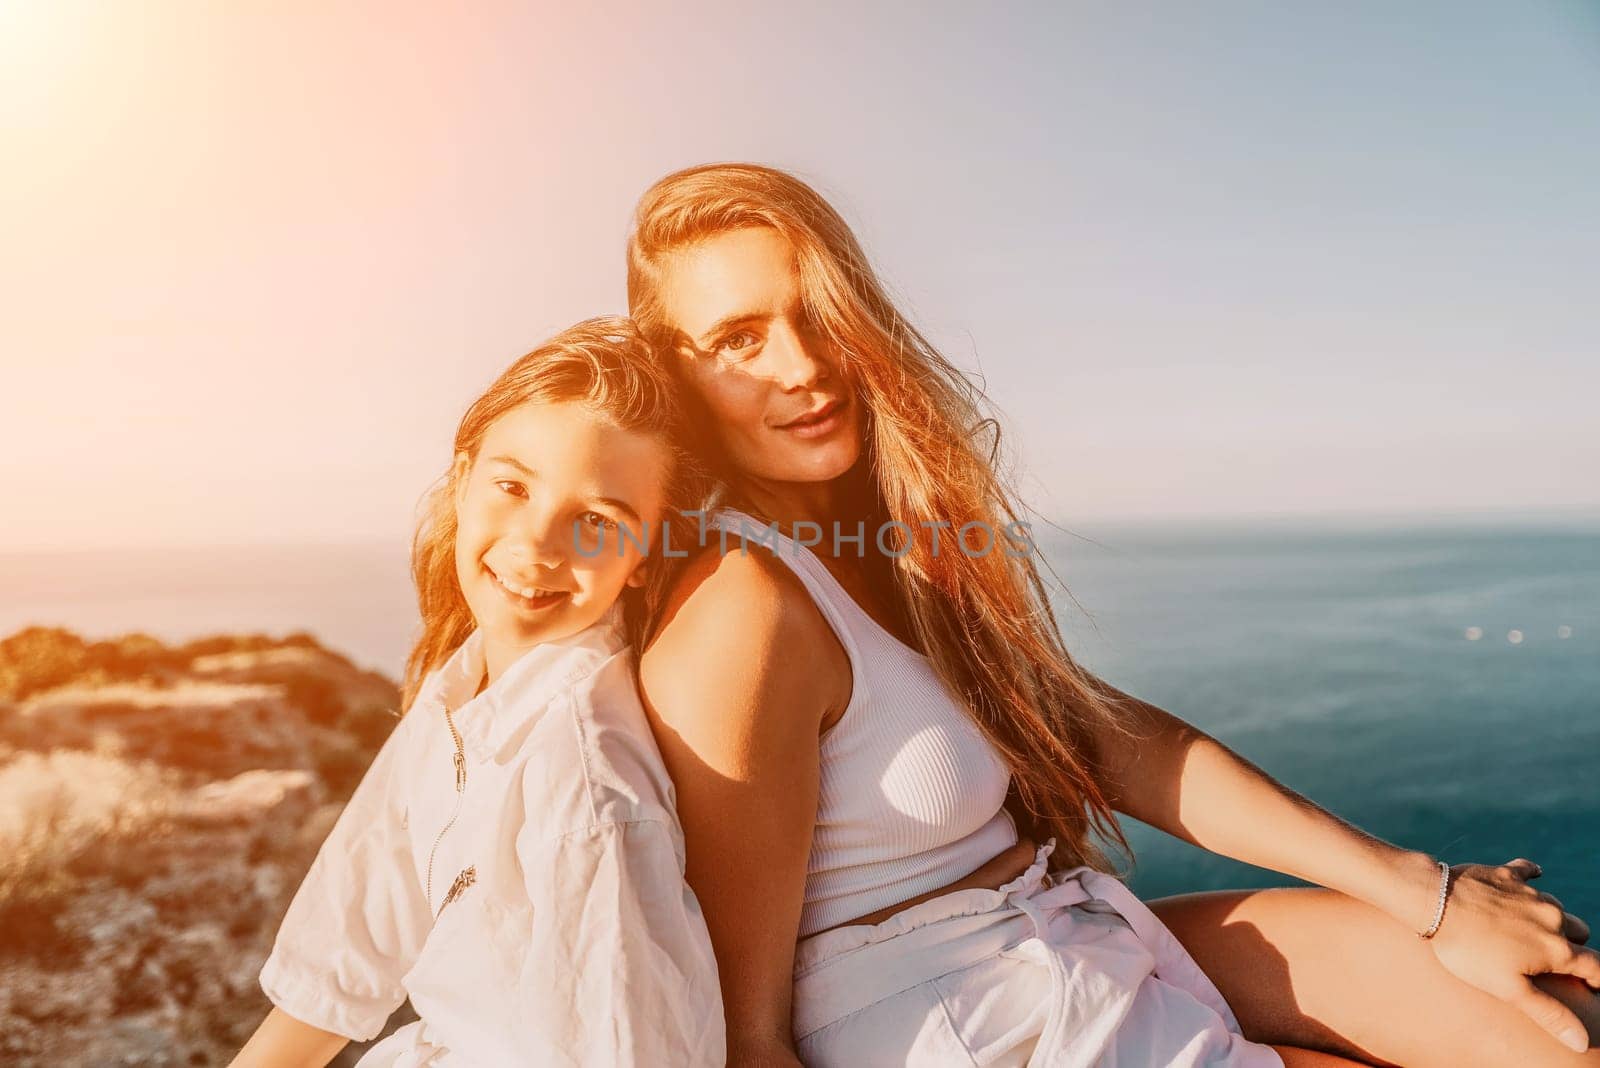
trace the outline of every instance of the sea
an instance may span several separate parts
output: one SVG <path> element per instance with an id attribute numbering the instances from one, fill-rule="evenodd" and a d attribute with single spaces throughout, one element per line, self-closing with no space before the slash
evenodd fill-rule
<path id="1" fill-rule="evenodd" d="M 1600 927 L 1600 520 L 1544 524 L 1480 522 L 1342 523 L 1240 521 L 1035 527 L 1035 541 L 1059 584 L 1055 607 L 1068 646 L 1080 662 L 1115 685 L 1200 727 L 1288 787 L 1382 839 L 1454 862 L 1503 863 L 1521 855 L 1543 865 L 1536 885 Z M 66 627 L 93 639 L 137 631 L 170 641 L 223 632 L 310 633 L 364 665 L 397 678 L 416 623 L 403 542 L 0 554 L 0 636 L 34 624 Z M 1137 859 L 1128 883 L 1145 899 L 1186 891 L 1300 885 L 1296 879 L 1213 854 L 1131 819 L 1123 820 Z"/>

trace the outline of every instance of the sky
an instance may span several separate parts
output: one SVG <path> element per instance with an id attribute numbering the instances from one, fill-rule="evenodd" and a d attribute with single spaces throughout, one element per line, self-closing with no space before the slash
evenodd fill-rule
<path id="1" fill-rule="evenodd" d="M 774 163 L 813 181 L 849 218 L 904 309 L 958 364 L 980 377 L 1001 414 L 1026 500 L 1060 522 L 1291 516 L 1600 514 L 1600 324 L 1600 7 L 1586 1 L 1405 3 L 694 4 L 142 3 L 0 0 L 0 491 L 6 500 L 0 550 L 406 539 L 422 492 L 445 468 L 455 421 L 503 366 L 574 320 L 625 310 L 622 251 L 633 201 L 653 179 L 684 165 L 728 158 Z"/>

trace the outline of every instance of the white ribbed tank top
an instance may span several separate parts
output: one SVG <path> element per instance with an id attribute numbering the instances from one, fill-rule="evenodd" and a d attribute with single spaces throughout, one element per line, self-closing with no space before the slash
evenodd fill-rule
<path id="1" fill-rule="evenodd" d="M 707 526 L 726 531 L 728 551 L 738 551 L 738 533 L 751 544 L 766 546 L 799 577 L 847 652 L 853 675 L 852 695 L 841 718 L 821 736 L 819 804 L 808 866 L 799 936 L 804 937 L 941 887 L 967 874 L 1018 840 L 1017 830 L 1004 803 L 1010 780 L 1008 769 L 926 657 L 893 636 L 859 606 L 810 549 L 737 509 L 721 508 L 707 516 Z M 866 533 L 866 551 L 874 551 L 872 532 Z"/>

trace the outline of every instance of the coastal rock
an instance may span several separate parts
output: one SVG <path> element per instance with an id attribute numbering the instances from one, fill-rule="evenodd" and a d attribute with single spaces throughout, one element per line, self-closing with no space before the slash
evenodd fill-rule
<path id="1" fill-rule="evenodd" d="M 9 1065 L 225 1065 L 270 1008 L 256 981 L 287 904 L 315 853 L 397 716 L 395 684 L 298 634 L 279 641 L 261 636 L 217 637 L 172 647 L 140 635 L 97 643 L 54 629 L 33 628 L 0 641 L 0 971 L 0 1062 Z M 364 1047 L 351 1047 L 333 1063 L 351 1065 Z M 393 1024 L 415 1018 L 403 1008 Z"/>

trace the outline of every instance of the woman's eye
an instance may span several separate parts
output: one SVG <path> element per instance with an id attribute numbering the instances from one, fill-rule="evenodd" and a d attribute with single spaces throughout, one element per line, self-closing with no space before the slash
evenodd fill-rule
<path id="1" fill-rule="evenodd" d="M 609 518 L 597 512 L 590 511 L 582 514 L 580 518 L 585 524 L 597 530 L 616 530 L 616 523 Z"/>
<path id="2" fill-rule="evenodd" d="M 758 339 L 748 331 L 740 331 L 725 338 L 718 344 L 717 349 L 725 352 L 736 353 L 750 348 L 755 345 Z"/>
<path id="3" fill-rule="evenodd" d="M 494 482 L 495 486 L 511 496 L 520 498 L 526 495 L 523 486 L 519 483 L 512 481 L 504 480 Z"/>

